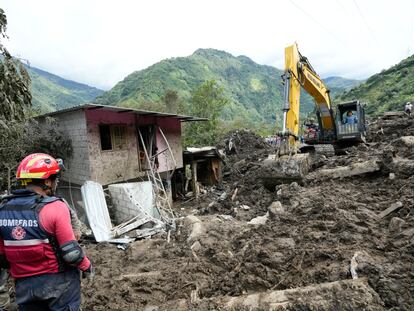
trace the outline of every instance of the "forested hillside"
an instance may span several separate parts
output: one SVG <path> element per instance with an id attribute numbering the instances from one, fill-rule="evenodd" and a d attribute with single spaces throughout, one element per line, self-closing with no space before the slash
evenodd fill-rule
<path id="1" fill-rule="evenodd" d="M 65 108 L 77 105 L 94 100 L 97 96 L 103 94 L 102 90 L 69 80 L 60 77 L 45 71 L 32 67 L 25 66 L 31 78 L 32 103 L 35 108 L 39 108 L 41 112 L 48 112 Z"/>
<path id="2" fill-rule="evenodd" d="M 366 111 L 370 114 L 377 115 L 381 114 L 385 111 L 394 110 L 403 110 L 404 104 L 408 101 L 414 101 L 414 54 L 396 65 L 390 68 L 372 76 L 363 83 L 342 94 L 339 99 L 341 100 L 358 99 L 367 103 Z"/>
<path id="3" fill-rule="evenodd" d="M 182 113 L 188 111 L 185 106 L 188 102 L 192 91 L 205 81 L 214 80 L 223 86 L 226 96 L 230 99 L 230 103 L 223 111 L 222 116 L 224 120 L 237 120 L 239 124 L 264 122 L 269 124 L 275 122 L 275 117 L 280 120 L 283 89 L 280 78 L 282 71 L 273 67 L 257 64 L 244 55 L 236 57 L 226 52 L 212 49 L 198 49 L 192 56 L 166 59 L 143 70 L 134 72 L 121 81 L 110 90 L 97 99 L 98 103 L 104 104 L 125 106 L 159 110 L 165 109 L 163 101 L 167 90 L 176 91 L 184 103 Z M 328 87 L 332 82 L 334 95 L 360 82 L 336 77 L 327 79 Z M 303 98 L 302 113 L 306 114 L 314 108 L 311 98 L 305 94 Z"/>

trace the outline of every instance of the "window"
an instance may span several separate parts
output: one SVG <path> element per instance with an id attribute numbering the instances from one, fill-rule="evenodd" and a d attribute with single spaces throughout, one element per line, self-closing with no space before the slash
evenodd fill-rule
<path id="1" fill-rule="evenodd" d="M 101 142 L 101 150 L 114 150 L 125 149 L 127 142 L 127 127 L 124 125 L 99 125 L 100 138 Z"/>
<path id="2" fill-rule="evenodd" d="M 99 127 L 101 143 L 101 149 L 104 150 L 112 150 L 112 142 L 111 137 L 110 126 L 108 125 L 100 125 Z"/>

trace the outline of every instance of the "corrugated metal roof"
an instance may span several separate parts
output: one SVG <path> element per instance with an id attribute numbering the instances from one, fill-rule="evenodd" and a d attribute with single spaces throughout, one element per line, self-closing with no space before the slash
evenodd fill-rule
<path id="1" fill-rule="evenodd" d="M 179 119 L 183 122 L 196 121 L 207 121 L 207 118 L 202 118 L 191 116 L 174 114 L 143 110 L 138 109 L 121 107 L 106 105 L 102 105 L 87 103 L 89 104 L 85 104 L 59 110 L 41 115 L 40 117 L 45 117 L 49 116 L 53 117 L 53 116 L 69 112 L 79 110 L 92 110 L 101 109 L 111 111 L 115 111 L 119 113 L 134 113 L 138 115 L 142 115 L 160 117 L 170 117 Z"/>

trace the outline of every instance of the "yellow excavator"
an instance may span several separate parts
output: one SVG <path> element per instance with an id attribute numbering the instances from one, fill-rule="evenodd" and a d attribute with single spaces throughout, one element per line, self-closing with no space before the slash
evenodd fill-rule
<path id="1" fill-rule="evenodd" d="M 280 143 L 276 154 L 270 155 L 266 165 L 271 167 L 273 179 L 280 180 L 295 180 L 298 176 L 302 177 L 307 173 L 311 160 L 307 151 L 317 150 L 334 152 L 335 148 L 352 145 L 365 141 L 366 132 L 364 106 L 356 100 L 337 105 L 334 111 L 327 86 L 313 68 L 307 58 L 301 55 L 296 43 L 285 48 L 285 70 L 282 78 L 284 85 L 283 118 L 283 126 L 280 136 Z M 302 87 L 315 100 L 317 123 L 305 122 L 306 129 L 301 140 L 299 136 L 300 122 L 300 91 Z M 265 179 L 269 177 L 269 173 Z"/>

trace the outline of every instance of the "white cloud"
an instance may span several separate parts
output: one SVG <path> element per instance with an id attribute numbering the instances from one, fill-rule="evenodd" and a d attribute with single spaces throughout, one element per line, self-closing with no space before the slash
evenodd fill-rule
<path id="1" fill-rule="evenodd" d="M 4 0 L 1 4 L 8 17 L 9 48 L 12 52 L 30 60 L 32 65 L 70 79 L 107 89 L 133 71 L 143 69 L 165 58 L 190 55 L 198 48 L 216 48 L 237 55 L 243 54 L 262 64 L 283 67 L 284 47 L 297 40 L 302 53 L 306 55 L 321 76 L 338 75 L 350 78 L 365 78 L 400 61 L 414 51 L 414 2 L 409 0 L 354 0 L 317 0 L 311 1 L 301 0 L 279 1 L 265 0 L 201 1 L 181 0 L 125 1 L 86 0 L 58 1 Z"/>

